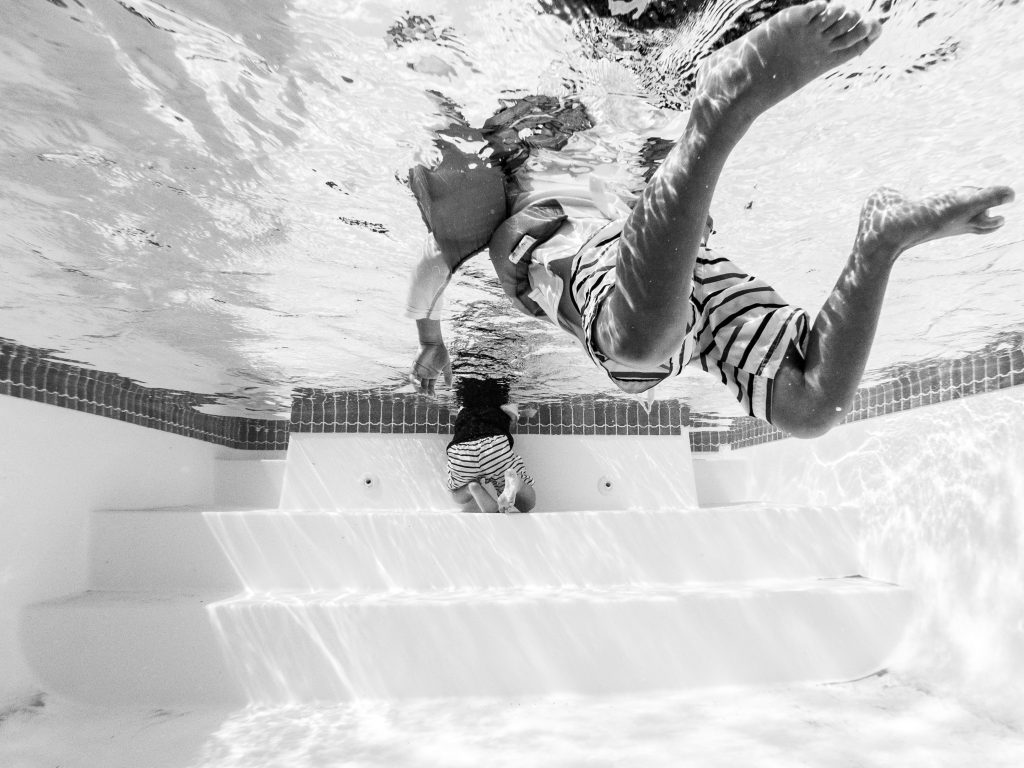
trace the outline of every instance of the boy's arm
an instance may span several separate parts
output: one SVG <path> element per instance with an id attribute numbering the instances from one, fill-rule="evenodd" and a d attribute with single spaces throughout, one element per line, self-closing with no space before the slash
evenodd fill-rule
<path id="1" fill-rule="evenodd" d="M 517 404 L 510 403 L 501 406 L 501 410 L 505 412 L 514 422 L 518 421 L 522 419 L 527 419 L 531 418 L 537 414 L 537 409 L 532 407 L 522 408 Z"/>
<path id="2" fill-rule="evenodd" d="M 420 347 L 420 351 L 413 365 L 412 375 L 422 393 L 430 395 L 435 395 L 435 386 L 439 375 L 443 375 L 446 385 L 451 385 L 453 378 L 451 361 L 444 342 L 439 319 L 417 319 L 416 323 Z"/>
<path id="3" fill-rule="evenodd" d="M 420 350 L 412 368 L 412 376 L 420 391 L 433 396 L 437 379 L 442 375 L 449 386 L 452 380 L 451 362 L 444 342 L 440 321 L 440 313 L 443 306 L 443 296 L 453 272 L 432 235 L 428 234 L 425 239 L 420 258 L 411 273 L 406 304 L 406 315 L 416 321 Z"/>
<path id="4" fill-rule="evenodd" d="M 444 303 L 444 292 L 451 279 L 454 269 L 445 257 L 433 236 L 428 233 L 424 239 L 419 258 L 410 275 L 406 305 L 406 316 L 413 319 L 439 319 Z"/>

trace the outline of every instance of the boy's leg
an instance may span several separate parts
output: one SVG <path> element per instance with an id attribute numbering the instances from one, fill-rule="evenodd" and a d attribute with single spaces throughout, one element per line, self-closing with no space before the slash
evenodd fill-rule
<path id="1" fill-rule="evenodd" d="M 843 419 L 851 405 L 870 351 L 890 271 L 897 257 L 912 246 L 931 240 L 966 233 L 987 234 L 1002 226 L 1003 218 L 989 216 L 986 209 L 1012 201 L 1014 192 L 1007 187 L 961 188 L 913 202 L 896 191 L 883 189 L 873 194 L 864 205 L 852 253 L 833 290 L 812 326 L 804 358 L 792 346 L 775 378 L 772 391 L 772 420 L 777 426 L 797 437 L 819 436 Z"/>
<path id="2" fill-rule="evenodd" d="M 478 482 L 474 481 L 461 488 L 457 489 L 452 492 L 456 502 L 464 506 L 469 505 L 474 505 L 478 511 L 486 513 L 494 513 L 498 512 L 498 503 L 490 493 Z M 473 510 L 463 510 L 466 511 L 475 511 Z"/>
<path id="3" fill-rule="evenodd" d="M 481 512 L 488 513 L 496 513 L 498 510 L 498 503 L 483 485 L 478 482 L 473 482 L 468 485 L 469 491 L 475 501 Z"/>
<path id="4" fill-rule="evenodd" d="M 620 242 L 616 286 L 605 301 L 596 321 L 595 340 L 602 353 L 621 363 L 642 366 L 658 365 L 680 350 L 684 340 L 693 271 L 715 187 L 730 152 L 759 115 L 823 73 L 863 52 L 880 34 L 880 23 L 843 7 L 816 0 L 806 5 L 789 8 L 714 54 L 702 68 L 685 133 L 654 176 L 627 221 Z"/>

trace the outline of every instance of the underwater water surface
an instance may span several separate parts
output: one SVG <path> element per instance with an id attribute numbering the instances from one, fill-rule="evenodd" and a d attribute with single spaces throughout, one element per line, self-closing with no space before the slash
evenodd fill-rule
<path id="1" fill-rule="evenodd" d="M 425 230 L 405 180 L 409 167 L 432 154 L 434 134 L 453 106 L 477 126 L 508 99 L 534 94 L 579 97 L 596 123 L 561 151 L 537 150 L 528 162 L 533 172 L 578 180 L 600 168 L 635 180 L 636 155 L 647 138 L 684 119 L 693 68 L 728 32 L 775 7 L 768 3 L 717 0 L 661 24 L 625 23 L 634 13 L 587 18 L 582 3 L 418 1 L 261 0 L 244 4 L 190 0 L 15 0 L 0 7 L 0 82 L 5 118 L 0 128 L 0 337 L 145 384 L 217 396 L 217 412 L 263 416 L 285 415 L 296 386 L 338 389 L 404 386 L 417 349 L 414 324 L 403 316 L 406 278 Z M 805 89 L 763 117 L 732 157 L 718 189 L 712 247 L 773 284 L 788 301 L 817 311 L 845 260 L 864 196 L 883 183 L 917 195 L 960 183 L 1017 185 L 1024 179 L 1023 11 L 1017 2 L 918 1 L 876 4 L 886 19 L 884 35 L 868 53 Z M 965 353 L 1024 326 L 1024 222 L 1011 205 L 1006 228 L 989 238 L 959 238 L 915 249 L 896 267 L 867 376 L 870 382 L 895 366 Z M 486 258 L 476 258 L 456 276 L 444 321 L 458 372 L 510 376 L 517 400 L 557 399 L 575 393 L 617 393 L 563 333 L 515 312 L 499 289 Z M 693 370 L 658 391 L 706 414 L 740 415 L 739 406 L 705 374 Z M 644 2 L 620 4 L 619 11 L 644 9 Z"/>

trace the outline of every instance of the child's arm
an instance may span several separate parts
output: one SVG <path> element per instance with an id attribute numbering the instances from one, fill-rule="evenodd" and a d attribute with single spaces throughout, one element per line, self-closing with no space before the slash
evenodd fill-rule
<path id="1" fill-rule="evenodd" d="M 416 320 L 438 320 L 444 303 L 444 292 L 451 279 L 454 270 L 443 254 L 434 237 L 428 233 L 424 239 L 419 258 L 410 275 L 406 306 L 406 316 Z"/>
<path id="2" fill-rule="evenodd" d="M 423 394 L 434 395 L 436 382 L 439 376 L 443 376 L 445 383 L 450 386 L 453 380 L 453 374 L 450 356 L 444 343 L 440 320 L 422 319 L 416 321 L 420 350 L 412 368 L 412 375 Z"/>
<path id="3" fill-rule="evenodd" d="M 522 408 L 517 404 L 510 403 L 501 406 L 501 409 L 515 422 L 523 419 L 527 419 L 531 418 L 537 414 L 537 409 L 532 407 Z"/>
<path id="4" fill-rule="evenodd" d="M 437 378 L 442 374 L 446 383 L 450 385 L 452 380 L 451 362 L 444 342 L 440 321 L 440 312 L 443 306 L 443 295 L 452 275 L 452 270 L 432 235 L 428 234 L 425 239 L 420 258 L 411 274 L 408 291 L 406 315 L 416 321 L 420 350 L 412 368 L 412 375 L 421 391 L 427 394 L 434 394 L 434 388 Z"/>

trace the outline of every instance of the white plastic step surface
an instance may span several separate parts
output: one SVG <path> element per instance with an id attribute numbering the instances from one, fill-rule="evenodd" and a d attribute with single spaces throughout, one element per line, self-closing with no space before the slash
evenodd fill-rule
<path id="1" fill-rule="evenodd" d="M 431 513 L 361 512 L 329 513 L 283 512 L 211 512 L 205 516 L 246 587 L 252 590 L 348 591 L 478 589 L 534 586 L 602 586 L 622 584 L 683 584 L 771 578 L 843 577 L 861 573 L 854 533 L 855 510 L 748 504 L 711 509 L 559 512 L 509 516 L 440 512 Z"/>
<path id="2" fill-rule="evenodd" d="M 281 702 L 385 697 L 594 693 L 848 680 L 883 668 L 909 617 L 910 595 L 905 589 L 860 578 L 856 510 L 744 504 L 699 510 L 686 439 L 537 441 L 534 467 L 547 486 L 573 475 L 574 508 L 523 515 L 464 514 L 453 510 L 438 481 L 439 435 L 417 439 L 300 440 L 290 457 L 281 509 L 186 508 L 96 512 L 91 521 L 89 592 L 26 607 L 20 625 L 23 649 L 45 690 L 95 704 L 144 704 L 166 707 L 208 703 Z M 247 460 L 223 471 L 235 490 L 253 472 L 253 499 L 274 496 L 274 469 Z M 288 506 L 303 497 L 315 501 L 312 511 Z M 564 461 L 542 461 L 538 457 L 565 449 Z"/>
<path id="3" fill-rule="evenodd" d="M 294 433 L 290 436 L 289 455 L 281 502 L 282 509 L 322 511 L 368 510 L 423 512 L 457 508 L 444 484 L 446 458 L 445 447 L 451 436 L 442 434 L 322 434 Z M 687 434 L 666 436 L 554 435 L 516 434 L 515 450 L 521 454 L 537 488 L 537 511 L 650 509 L 695 507 L 698 500 Z"/>
<path id="4" fill-rule="evenodd" d="M 145 704 L 160 708 L 197 704 L 243 705 L 247 700 L 238 677 L 227 666 L 216 627 L 208 606 L 231 596 L 223 592 L 166 595 L 158 592 L 90 592 L 31 605 L 23 611 L 20 630 L 23 650 L 43 690 L 96 705 Z"/>
<path id="5" fill-rule="evenodd" d="M 241 589 L 241 581 L 217 539 L 206 517 L 209 507 L 179 507 L 175 508 L 135 510 L 105 510 L 93 512 L 90 523 L 89 562 L 89 587 L 94 590 L 183 592 L 206 589 Z"/>
<path id="6" fill-rule="evenodd" d="M 672 587 L 636 589 L 497 590 L 476 593 L 390 594 L 315 597 L 278 595 L 244 597 L 213 608 L 252 701 L 263 702 L 450 696 L 551 694 L 560 693 L 598 694 L 634 691 L 846 681 L 880 671 L 902 634 L 909 614 L 909 592 L 896 586 L 857 578 L 773 583 L 699 589 Z"/>
<path id="7" fill-rule="evenodd" d="M 262 508 L 277 508 L 280 503 L 287 461 L 284 457 L 284 452 L 270 452 L 276 458 L 264 458 L 248 456 L 229 458 L 217 458 L 214 475 L 214 501 L 219 506 Z"/>
<path id="8" fill-rule="evenodd" d="M 860 578 L 748 583 L 732 586 L 581 589 L 509 589 L 425 593 L 216 595 L 164 596 L 151 593 L 89 593 L 30 606 L 22 620 L 22 643 L 45 690 L 96 704 L 146 703 L 160 706 L 252 700 L 265 703 L 383 697 L 588 693 L 851 680 L 880 670 L 901 635 L 910 609 L 908 590 Z"/>

